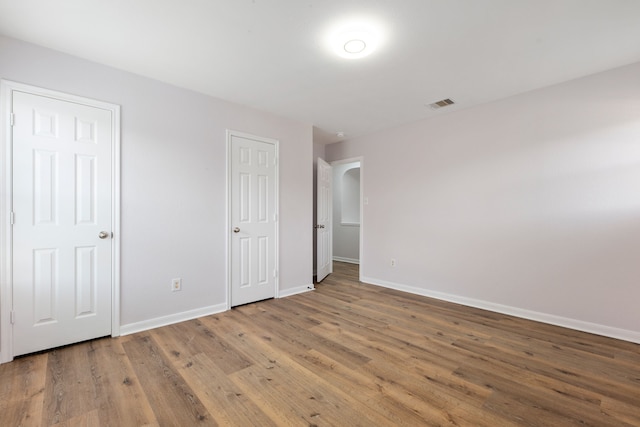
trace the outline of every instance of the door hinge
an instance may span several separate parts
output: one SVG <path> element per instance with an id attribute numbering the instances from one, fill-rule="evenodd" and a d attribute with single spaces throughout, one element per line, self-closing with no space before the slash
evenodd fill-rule
<path id="1" fill-rule="evenodd" d="M 273 277 L 276 278 L 278 277 L 278 270 L 274 270 L 273 273 Z"/>
<path id="2" fill-rule="evenodd" d="M 278 220 L 278 215 L 276 214 L 273 215 L 273 220 L 277 222 Z"/>
<path id="3" fill-rule="evenodd" d="M 9 117 L 10 121 L 10 126 L 14 126 L 15 120 L 15 114 L 12 112 L 11 112 Z"/>
<path id="4" fill-rule="evenodd" d="M 11 310 L 13 311 L 10 311 L 10 322 L 11 324 L 15 324 L 15 311 Z"/>
<path id="5" fill-rule="evenodd" d="M 15 215 L 13 211 L 11 211 L 10 214 L 9 218 L 10 220 L 10 225 L 14 225 L 15 223 Z"/>

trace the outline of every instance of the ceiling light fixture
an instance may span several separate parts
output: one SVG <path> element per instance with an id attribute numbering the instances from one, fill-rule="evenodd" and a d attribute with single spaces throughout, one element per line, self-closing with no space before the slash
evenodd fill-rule
<path id="1" fill-rule="evenodd" d="M 341 57 L 347 59 L 357 59 L 365 57 L 371 54 L 381 46 L 384 39 L 382 27 L 373 21 L 360 19 L 361 20 L 348 20 L 334 26 L 326 32 L 325 44 L 328 50 Z"/>
<path id="2" fill-rule="evenodd" d="M 347 53 L 352 54 L 358 54 L 362 52 L 366 49 L 366 42 L 362 40 L 358 39 L 354 39 L 347 41 L 344 46 L 344 49 Z"/>

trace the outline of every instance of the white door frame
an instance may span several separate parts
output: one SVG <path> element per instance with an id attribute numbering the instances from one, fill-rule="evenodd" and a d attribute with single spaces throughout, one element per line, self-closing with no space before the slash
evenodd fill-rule
<path id="1" fill-rule="evenodd" d="M 0 199 L 0 266 L 0 336 L 0 364 L 13 360 L 13 331 L 11 320 L 11 313 L 13 309 L 12 282 L 12 253 L 13 241 L 11 221 L 12 203 L 12 161 L 13 157 L 12 146 L 11 116 L 13 92 L 17 91 L 85 105 L 110 111 L 112 116 L 112 230 L 113 234 L 112 245 L 112 291 L 111 336 L 120 336 L 120 106 L 113 104 L 68 94 L 6 80 L 0 80 L 0 117 L 3 131 L 0 137 L 0 164 L 5 173 L 0 173 L 0 188 L 2 192 Z"/>
<path id="2" fill-rule="evenodd" d="M 262 137 L 234 130 L 227 129 L 226 134 L 226 152 L 227 178 L 226 187 L 226 218 L 225 225 L 226 247 L 225 255 L 226 257 L 226 305 L 227 310 L 231 310 L 231 294 L 232 290 L 231 269 L 232 258 L 231 249 L 231 239 L 232 217 L 231 219 L 232 199 L 231 189 L 232 181 L 232 148 L 231 150 L 232 137 L 244 138 L 262 142 L 274 145 L 275 149 L 276 164 L 275 177 L 275 214 L 277 219 L 275 223 L 275 268 L 277 272 L 274 283 L 275 289 L 275 298 L 279 298 L 279 226 L 280 222 L 279 207 L 279 140 Z"/>
<path id="3" fill-rule="evenodd" d="M 332 167 L 347 163 L 360 162 L 360 222 L 359 245 L 359 280 L 362 281 L 363 274 L 362 269 L 364 261 L 364 247 L 363 243 L 364 239 L 364 209 L 365 203 L 364 188 L 364 178 L 365 174 L 364 169 L 364 157 L 362 156 L 333 161 L 329 163 Z"/>

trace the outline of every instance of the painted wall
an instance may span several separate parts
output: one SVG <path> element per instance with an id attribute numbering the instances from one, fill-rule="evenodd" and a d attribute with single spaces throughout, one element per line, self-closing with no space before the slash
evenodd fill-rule
<path id="1" fill-rule="evenodd" d="M 362 274 L 367 281 L 537 319 L 640 342 L 640 116 L 640 63 L 468 109 L 427 120 L 328 146 L 327 157 L 331 161 L 363 155 L 367 168 L 364 214 L 365 228 Z M 390 258 L 397 259 L 397 267 L 390 267 Z"/>
<path id="2" fill-rule="evenodd" d="M 360 229 L 359 224 L 344 224 L 343 217 L 343 204 L 345 192 L 345 187 L 344 176 L 347 171 L 359 170 L 360 162 L 352 162 L 333 165 L 333 259 L 339 261 L 343 261 L 355 263 L 359 263 L 359 255 Z M 357 194 L 353 195 L 358 206 L 360 202 L 359 188 L 360 182 L 358 178 L 357 187 Z"/>
<path id="3" fill-rule="evenodd" d="M 124 327 L 191 311 L 215 309 L 226 302 L 225 254 L 226 222 L 226 128 L 280 140 L 280 291 L 289 294 L 312 283 L 312 132 L 312 125 L 296 122 L 80 59 L 61 53 L 0 36 L 0 77 L 10 80 L 118 104 L 122 106 L 122 205 L 121 320 Z M 169 290 L 172 277 L 183 278 L 183 291 L 174 293 Z"/>

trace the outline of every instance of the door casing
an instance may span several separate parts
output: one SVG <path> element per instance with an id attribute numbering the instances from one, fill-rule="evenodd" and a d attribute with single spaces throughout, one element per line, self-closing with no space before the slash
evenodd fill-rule
<path id="1" fill-rule="evenodd" d="M 113 104 L 42 88 L 6 80 L 0 80 L 0 118 L 2 125 L 2 135 L 0 135 L 0 163 L 3 171 L 0 175 L 0 186 L 2 193 L 0 200 L 0 270 L 0 364 L 13 360 L 12 295 L 12 246 L 13 248 L 11 217 L 13 196 L 12 181 L 13 174 L 12 165 L 12 132 L 11 128 L 12 96 L 14 90 L 40 96 L 86 105 L 111 111 L 112 115 L 112 192 L 111 196 L 112 206 L 112 272 L 111 295 L 112 300 L 111 336 L 119 336 L 120 332 L 120 106 Z"/>
<path id="2" fill-rule="evenodd" d="M 232 158 L 232 138 L 234 137 L 250 139 L 275 145 L 275 155 L 277 160 L 275 174 L 275 212 L 277 220 L 275 222 L 275 266 L 277 273 L 275 280 L 275 298 L 279 298 L 279 226 L 280 222 L 279 207 L 279 140 L 261 137 L 246 133 L 227 129 L 226 134 L 226 159 L 227 171 L 226 194 L 226 219 L 225 223 L 226 227 L 225 231 L 226 241 L 226 280 L 227 286 L 226 299 L 227 311 L 232 308 L 231 294 L 232 290 L 232 271 L 231 230 L 233 226 L 232 219 Z"/>

